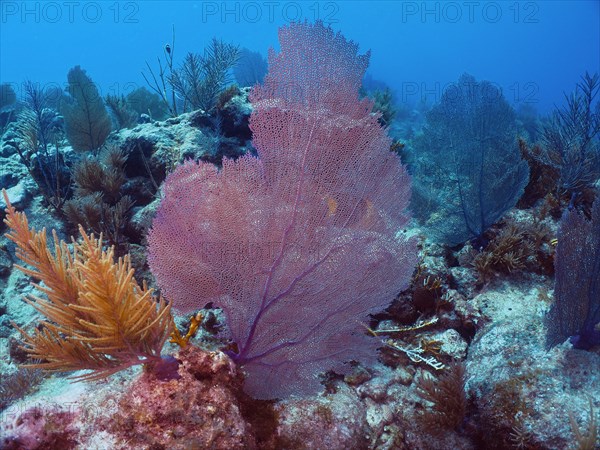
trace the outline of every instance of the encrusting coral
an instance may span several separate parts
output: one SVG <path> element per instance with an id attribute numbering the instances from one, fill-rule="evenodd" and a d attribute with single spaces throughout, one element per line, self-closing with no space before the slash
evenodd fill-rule
<path id="1" fill-rule="evenodd" d="M 177 363 L 172 357 L 161 358 L 160 352 L 172 329 L 173 323 L 169 304 L 162 298 L 156 300 L 145 284 L 141 286 L 134 280 L 129 255 L 114 261 L 114 247 L 102 250 L 102 236 L 98 239 L 79 228 L 83 242 L 73 242 L 73 251 L 54 233 L 54 254 L 47 248 L 46 229 L 38 232 L 30 228 L 25 214 L 16 211 L 3 190 L 7 206 L 5 222 L 10 229 L 7 237 L 16 244 L 18 258 L 31 267 L 16 266 L 24 273 L 39 281 L 33 285 L 46 295 L 46 299 L 33 295 L 24 299 L 47 319 L 31 335 L 17 327 L 24 340 L 24 349 L 30 357 L 42 361 L 28 366 L 54 371 L 91 370 L 77 379 L 98 379 L 137 364 L 146 364 L 166 378 L 176 377 Z"/>

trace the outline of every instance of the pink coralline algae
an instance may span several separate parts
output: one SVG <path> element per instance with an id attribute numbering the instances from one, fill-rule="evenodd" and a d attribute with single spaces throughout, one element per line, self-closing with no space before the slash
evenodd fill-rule
<path id="1" fill-rule="evenodd" d="M 75 413 L 56 408 L 48 410 L 34 406 L 13 414 L 9 412 L 8 417 L 2 417 L 2 427 L 0 427 L 0 448 L 7 450 L 15 450 L 68 449 L 75 448 L 77 431 L 72 422 L 75 417 Z"/>
<path id="2" fill-rule="evenodd" d="M 147 373 L 133 382 L 124 395 L 119 396 L 116 412 L 96 424 L 96 429 L 104 429 L 114 437 L 119 448 L 150 448 L 187 449 L 191 448 L 232 449 L 252 449 L 256 447 L 255 437 L 242 415 L 238 394 L 241 390 L 241 379 L 230 359 L 222 353 L 210 353 L 190 346 L 179 353 L 178 357 L 181 362 L 179 379 L 166 382 L 158 380 L 153 374 Z"/>
<path id="3" fill-rule="evenodd" d="M 188 161 L 169 176 L 164 185 L 164 195 L 148 238 L 150 267 L 162 291 L 179 312 L 191 312 L 211 302 L 224 310 L 236 349 L 230 355 L 246 372 L 245 391 L 254 397 L 264 399 L 315 393 L 320 387 L 318 374 L 331 369 L 345 374 L 348 360 L 373 362 L 380 341 L 367 335 L 361 325 L 371 313 L 382 310 L 408 283 L 416 262 L 416 242 L 400 236 L 409 218 L 405 211 L 410 197 L 410 179 L 398 156 L 390 150 L 390 139 L 378 123 L 369 99 L 358 99 L 358 91 L 370 55 L 357 55 L 357 45 L 319 24 L 292 24 L 279 30 L 281 53 L 269 52 L 269 72 L 263 85 L 252 90 L 253 111 L 250 124 L 258 157 L 247 155 L 234 161 L 225 159 L 221 170 L 209 163 Z"/>
<path id="4" fill-rule="evenodd" d="M 90 389 L 82 389 L 77 393 L 53 393 L 43 401 L 27 403 L 4 412 L 3 424 L 0 428 L 0 449 L 28 450 L 56 449 L 65 450 L 78 448 L 124 450 L 145 448 L 179 450 L 195 448 L 221 450 L 251 450 L 257 447 L 258 440 L 252 424 L 247 420 L 248 411 L 257 411 L 251 399 L 241 391 L 243 378 L 229 357 L 221 352 L 207 352 L 190 345 L 176 355 L 179 362 L 178 378 L 167 381 L 161 380 L 150 370 L 130 381 L 114 382 L 107 387 L 103 381 Z"/>

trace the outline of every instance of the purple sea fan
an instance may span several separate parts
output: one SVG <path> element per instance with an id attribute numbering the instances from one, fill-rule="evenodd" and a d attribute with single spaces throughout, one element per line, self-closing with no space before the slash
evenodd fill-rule
<path id="1" fill-rule="evenodd" d="M 379 340 L 366 335 L 360 324 L 372 313 L 382 310 L 408 283 L 416 262 L 416 242 L 399 237 L 409 218 L 405 213 L 410 194 L 410 179 L 396 154 L 389 151 L 390 140 L 378 123 L 370 101 L 358 99 L 358 87 L 368 64 L 368 55 L 357 56 L 357 45 L 319 24 L 292 24 L 280 30 L 281 54 L 269 53 L 270 70 L 263 86 L 253 90 L 251 127 L 258 158 L 247 155 L 235 161 L 225 159 L 221 170 L 208 163 L 187 162 L 166 178 L 164 196 L 148 238 L 150 267 L 161 289 L 177 311 L 190 312 L 212 302 L 223 309 L 238 350 L 232 357 L 246 370 L 245 391 L 260 399 L 312 394 L 320 388 L 318 374 L 331 368 L 344 374 L 348 360 L 374 361 Z"/>

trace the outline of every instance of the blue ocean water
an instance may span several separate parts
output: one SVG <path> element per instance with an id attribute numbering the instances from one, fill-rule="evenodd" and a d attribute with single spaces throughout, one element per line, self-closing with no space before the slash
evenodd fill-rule
<path id="1" fill-rule="evenodd" d="M 361 51 L 372 50 L 369 74 L 394 88 L 397 101 L 413 105 L 425 99 L 430 105 L 438 101 L 445 87 L 465 72 L 500 85 L 509 101 L 516 106 L 529 103 L 544 113 L 563 100 L 563 92 L 570 92 L 583 73 L 600 70 L 600 1 L 498 1 L 486 2 L 358 1 L 231 2 L 225 1 L 155 1 L 27 2 L 2 0 L 0 14 L 0 82 L 18 86 L 25 80 L 64 87 L 67 70 L 79 64 L 101 88 L 102 94 L 126 94 L 145 83 L 140 73 L 145 67 L 145 61 L 154 63 L 166 43 L 170 43 L 175 28 L 177 60 L 189 52 L 201 52 L 214 36 L 266 55 L 269 47 L 277 47 L 277 28 L 288 22 L 320 19 L 359 44 Z"/>
<path id="2" fill-rule="evenodd" d="M 0 449 L 423 449 L 600 448 L 600 1 L 0 1 Z M 30 227 L 54 229 L 64 244 L 46 252 L 44 238 L 30 231 Z M 247 50 L 270 60 L 252 62 Z"/>

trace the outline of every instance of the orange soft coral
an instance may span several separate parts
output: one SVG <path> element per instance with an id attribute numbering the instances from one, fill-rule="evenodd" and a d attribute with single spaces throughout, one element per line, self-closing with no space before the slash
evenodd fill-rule
<path id="1" fill-rule="evenodd" d="M 76 378 L 88 380 L 102 378 L 135 364 L 148 364 L 154 367 L 161 362 L 160 352 L 172 329 L 173 322 L 169 305 L 161 298 L 156 301 L 145 284 L 140 287 L 133 276 L 129 255 L 115 262 L 113 258 L 114 249 L 102 250 L 102 238 L 95 239 L 93 234 L 88 236 L 80 226 L 82 242 L 73 242 L 72 252 L 64 241 L 59 241 L 54 231 L 54 253 L 48 249 L 45 229 L 38 232 L 30 228 L 25 214 L 16 211 L 2 191 L 7 205 L 5 223 L 11 230 L 6 236 L 17 245 L 17 257 L 31 267 L 16 266 L 24 273 L 44 284 L 33 285 L 47 297 L 30 296 L 24 299 L 46 318 L 42 323 L 41 329 L 35 329 L 32 335 L 17 327 L 24 339 L 24 348 L 31 358 L 43 361 L 29 366 L 54 371 L 91 370 L 91 372 Z"/>

